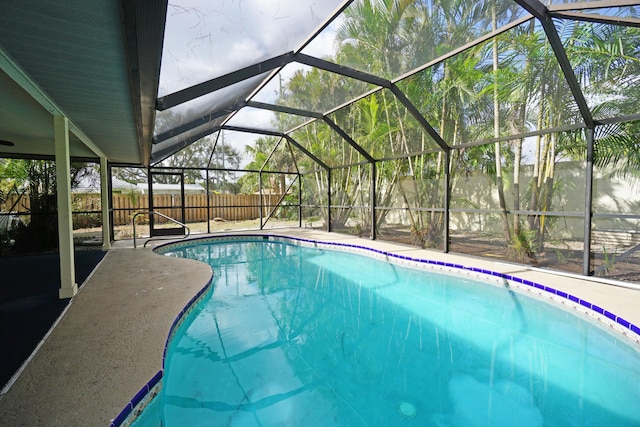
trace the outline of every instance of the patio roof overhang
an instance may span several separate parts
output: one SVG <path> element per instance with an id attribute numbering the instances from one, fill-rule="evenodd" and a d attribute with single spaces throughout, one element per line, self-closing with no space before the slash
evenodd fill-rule
<path id="1" fill-rule="evenodd" d="M 101 156 L 113 162 L 147 165 L 149 160 L 167 1 L 144 0 L 129 2 L 95 0 L 89 1 L 72 0 L 63 2 L 27 0 L 18 2 L 6 2 L 1 6 L 0 21 L 0 139 L 7 142 L 0 145 L 1 156 L 22 156 L 48 158 L 54 155 L 54 114 L 67 117 L 70 127 L 70 156 L 96 159 Z"/>

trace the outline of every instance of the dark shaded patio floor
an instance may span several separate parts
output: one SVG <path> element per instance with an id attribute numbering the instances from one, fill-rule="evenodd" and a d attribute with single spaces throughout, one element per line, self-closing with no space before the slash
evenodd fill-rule
<path id="1" fill-rule="evenodd" d="M 16 256 L 0 258 L 0 349 L 0 390 L 6 384 L 29 356 L 71 300 L 59 300 L 58 293 L 60 282 L 59 254 L 43 254 L 41 255 Z M 75 267 L 76 281 L 80 287 L 106 253 L 100 250 L 75 252 Z"/>

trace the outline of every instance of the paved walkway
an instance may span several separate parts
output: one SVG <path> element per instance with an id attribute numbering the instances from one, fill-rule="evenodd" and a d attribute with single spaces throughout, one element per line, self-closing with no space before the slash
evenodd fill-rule
<path id="1" fill-rule="evenodd" d="M 187 303 L 211 278 L 211 268 L 195 261 L 158 256 L 149 249 L 118 248 L 127 244 L 120 242 L 108 254 L 74 299 L 56 327 L 8 393 L 0 398 L 0 426 L 106 426 L 135 394 L 161 367 L 162 353 L 169 329 L 176 316 Z M 542 283 L 581 297 L 640 326 L 640 291 L 573 277 L 534 270 L 491 260 L 482 260 L 343 235 L 303 229 L 269 230 L 270 234 L 289 235 L 324 241 L 336 241 L 361 245 L 408 256 L 427 258 L 475 266 L 505 273 Z"/>
<path id="2" fill-rule="evenodd" d="M 211 279 L 211 268 L 196 261 L 159 256 L 146 249 L 134 249 L 115 249 L 108 252 L 103 261 L 74 298 L 58 324 L 18 379 L 4 396 L 0 397 L 0 426 L 108 426 L 132 397 L 160 370 L 164 346 L 172 323 L 177 315 L 189 301 Z"/>

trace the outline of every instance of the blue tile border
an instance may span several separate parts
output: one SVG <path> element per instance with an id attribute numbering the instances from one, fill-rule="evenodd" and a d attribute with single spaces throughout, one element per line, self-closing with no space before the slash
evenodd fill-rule
<path id="1" fill-rule="evenodd" d="M 636 336 L 636 342 L 640 343 L 640 327 L 596 305 L 560 290 L 512 275 L 470 266 L 402 255 L 360 245 L 337 242 L 327 242 L 269 233 L 257 233 L 255 234 L 230 234 L 192 238 L 175 243 L 169 243 L 155 247 L 154 252 L 160 254 L 173 250 L 209 242 L 271 240 L 286 243 L 346 250 L 363 253 L 372 253 L 382 256 L 389 261 L 408 261 L 400 264 L 414 264 L 428 266 L 444 267 L 465 272 L 471 272 L 505 280 L 511 282 L 546 293 L 563 301 L 565 300 L 591 311 L 621 326 L 624 330 Z M 121 427 L 133 412 L 140 405 L 154 388 L 160 386 L 163 375 L 162 369 L 142 388 L 111 423 L 110 427 Z M 165 344 L 162 361 L 164 367 L 167 349 L 170 342 L 177 329 L 201 299 L 212 289 L 210 280 L 190 301 L 174 320 Z"/>
<path id="2" fill-rule="evenodd" d="M 143 401 L 149 397 L 154 398 L 155 394 L 151 395 L 156 388 L 160 386 L 163 375 L 163 371 L 161 370 L 143 387 L 139 391 L 129 403 L 125 407 L 117 417 L 111 422 L 110 427 L 118 427 L 130 424 L 135 420 L 135 417 L 130 420 L 130 416 L 136 409 L 138 412 L 137 416 L 145 407 L 140 405 Z"/>

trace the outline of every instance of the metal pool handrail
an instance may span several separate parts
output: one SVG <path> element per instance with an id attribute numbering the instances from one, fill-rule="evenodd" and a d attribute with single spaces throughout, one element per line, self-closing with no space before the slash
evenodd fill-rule
<path id="1" fill-rule="evenodd" d="M 163 214 L 159 212 L 149 210 L 147 211 L 139 211 L 133 215 L 132 219 L 134 248 L 137 248 L 136 239 L 136 224 L 135 219 L 140 215 L 146 214 L 151 215 L 157 215 L 168 220 L 185 228 L 186 230 L 186 234 L 179 238 L 184 239 L 190 236 L 190 231 L 189 227 L 185 224 L 175 219 Z M 154 238 L 150 238 L 144 242 L 143 249 L 147 243 L 153 240 L 169 240 L 176 239 L 176 237 L 158 237 Z"/>

